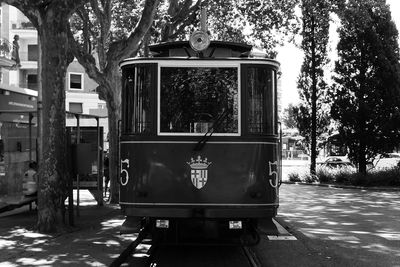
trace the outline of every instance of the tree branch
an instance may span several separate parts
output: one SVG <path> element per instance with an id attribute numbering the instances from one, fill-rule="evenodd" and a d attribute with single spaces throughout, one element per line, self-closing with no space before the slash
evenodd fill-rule
<path id="1" fill-rule="evenodd" d="M 197 17 L 196 11 L 200 8 L 201 0 L 197 0 L 197 2 L 192 6 L 190 6 L 192 2 L 191 0 L 186 0 L 180 9 L 180 11 L 175 14 L 171 20 L 171 24 L 166 26 L 167 30 L 164 31 L 161 37 L 161 41 L 173 40 L 180 34 L 184 31 L 185 27 L 193 24 Z"/>
<path id="2" fill-rule="evenodd" d="M 115 60 L 119 61 L 132 55 L 133 52 L 137 51 L 140 45 L 141 41 L 143 37 L 149 29 L 153 22 L 155 12 L 159 3 L 159 0 L 146 0 L 144 6 L 141 17 L 137 25 L 134 30 L 130 35 L 127 40 L 123 40 L 112 43 L 109 48 L 107 55 L 107 62 L 115 61 Z M 108 69 L 112 67 L 108 64 L 106 68 Z"/>
<path id="3" fill-rule="evenodd" d="M 83 28 L 83 44 L 85 49 L 87 53 L 91 53 L 92 49 L 90 38 L 91 34 L 92 36 L 94 35 L 92 30 L 92 23 L 90 22 L 89 15 L 85 7 L 84 8 L 80 8 L 76 10 L 76 12 L 81 19 L 82 20 Z"/>
<path id="4" fill-rule="evenodd" d="M 37 6 L 40 2 L 39 0 L 34 1 L 24 0 L 1 0 L 0 3 L 5 3 L 13 6 L 20 10 L 32 23 L 36 28 L 38 28 L 40 16 L 38 9 L 39 8 L 33 8 L 33 6 Z"/>
<path id="5" fill-rule="evenodd" d="M 78 43 L 73 36 L 73 35 L 71 30 L 69 26 L 68 34 L 68 38 L 69 46 L 72 52 L 77 59 L 80 64 L 85 68 L 85 70 L 89 77 L 96 81 L 99 84 L 105 84 L 108 82 L 107 81 L 104 76 L 98 69 L 96 65 L 96 61 L 94 57 L 90 54 L 87 53 L 80 48 Z"/>
<path id="6" fill-rule="evenodd" d="M 90 3 L 95 14 L 100 24 L 100 35 L 98 38 L 98 47 L 97 51 L 99 56 L 99 61 L 100 69 L 103 71 L 107 64 L 106 57 L 104 53 L 107 49 L 107 43 L 109 39 L 111 24 L 111 0 L 101 0 L 102 9 L 99 8 L 98 0 L 90 0 Z"/>

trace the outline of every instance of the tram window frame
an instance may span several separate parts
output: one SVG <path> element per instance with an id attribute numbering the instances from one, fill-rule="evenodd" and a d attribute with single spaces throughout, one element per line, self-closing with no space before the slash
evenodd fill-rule
<path id="1" fill-rule="evenodd" d="M 242 127 L 241 123 L 242 119 L 242 114 L 241 107 L 242 103 L 241 96 L 241 66 L 240 62 L 218 61 L 206 61 L 188 62 L 184 62 L 177 60 L 173 60 L 166 62 L 158 62 L 158 74 L 157 97 L 157 136 L 204 136 L 205 132 L 165 132 L 161 131 L 161 84 L 162 68 L 177 68 L 175 67 L 184 68 L 231 68 L 236 70 L 237 82 L 237 92 L 236 96 L 237 110 L 237 126 L 236 124 L 237 131 L 224 133 L 218 132 L 214 132 L 212 136 L 241 136 L 242 132 Z"/>
<path id="2" fill-rule="evenodd" d="M 278 119 L 277 115 L 278 111 L 277 90 L 277 68 L 272 65 L 268 64 L 242 64 L 242 72 L 241 72 L 243 87 L 242 85 L 243 95 L 243 101 L 242 106 L 244 107 L 243 122 L 243 131 L 246 135 L 251 136 L 258 136 L 262 135 L 266 136 L 271 135 L 277 135 L 278 129 Z M 258 131 L 251 131 L 249 121 L 250 117 L 249 110 L 250 106 L 250 102 L 249 83 L 248 85 L 249 80 L 248 76 L 252 68 L 262 69 L 266 70 L 270 72 L 270 77 L 272 78 L 270 88 L 271 88 L 270 92 L 264 91 L 265 92 L 262 99 L 263 103 L 262 113 L 263 121 L 262 128 Z M 269 102 L 272 103 L 272 109 L 267 109 L 267 105 L 268 93 L 273 100 Z M 267 112 L 272 111 L 272 115 L 270 118 Z M 269 123 L 266 121 L 269 120 Z"/>
<path id="3" fill-rule="evenodd" d="M 122 88 L 123 88 L 121 96 L 122 96 L 122 129 L 121 134 L 126 135 L 138 135 L 147 136 L 155 134 L 155 115 L 156 111 L 155 102 L 155 93 L 157 82 L 156 83 L 157 75 L 157 63 L 139 63 L 123 67 L 122 72 Z M 137 75 L 137 68 L 147 68 L 148 73 L 149 77 L 149 82 L 147 88 L 147 102 L 148 109 L 146 118 L 148 118 L 147 123 L 147 127 L 142 127 L 138 126 L 135 120 L 135 110 L 137 111 L 136 114 L 138 116 L 137 112 L 143 112 L 143 110 L 138 110 L 138 107 L 135 108 L 134 103 L 137 103 L 137 97 L 134 93 L 136 89 L 137 84 L 136 82 L 138 78 Z M 133 83 L 133 87 L 129 92 L 127 88 L 126 90 L 127 74 L 130 70 L 134 72 L 135 82 Z M 129 108 L 133 112 L 127 112 Z M 133 97 L 130 102 L 130 96 Z"/>

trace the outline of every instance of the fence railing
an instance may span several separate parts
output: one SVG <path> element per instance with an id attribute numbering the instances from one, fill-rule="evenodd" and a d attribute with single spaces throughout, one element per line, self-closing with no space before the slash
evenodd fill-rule
<path id="1" fill-rule="evenodd" d="M 283 149 L 282 152 L 282 159 L 291 160 L 307 160 L 311 157 L 310 156 L 306 154 L 303 150 L 293 150 Z"/>

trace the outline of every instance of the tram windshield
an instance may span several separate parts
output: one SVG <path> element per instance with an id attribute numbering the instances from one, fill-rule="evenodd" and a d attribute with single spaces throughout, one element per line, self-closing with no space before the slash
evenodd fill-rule
<path id="1" fill-rule="evenodd" d="M 239 128 L 238 121 L 238 109 L 239 103 L 238 94 L 238 68 L 234 67 L 161 67 L 160 94 L 160 133 L 199 134 L 206 133 L 213 127 L 214 134 L 237 134 Z"/>

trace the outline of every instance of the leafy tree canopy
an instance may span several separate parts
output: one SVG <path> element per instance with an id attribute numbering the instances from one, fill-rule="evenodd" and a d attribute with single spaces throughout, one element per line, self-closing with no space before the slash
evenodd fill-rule
<path id="1" fill-rule="evenodd" d="M 310 143 L 311 160 L 310 169 L 311 174 L 315 174 L 317 151 L 317 140 L 320 135 L 326 131 L 329 120 L 327 118 L 326 107 L 326 102 L 323 101 L 327 91 L 327 87 L 324 78 L 324 73 L 323 69 L 327 62 L 327 47 L 329 36 L 329 18 L 332 4 L 330 0 L 303 0 L 301 5 L 303 26 L 302 29 L 302 39 L 301 47 L 304 52 L 304 59 L 301 69 L 301 73 L 298 79 L 298 87 L 302 104 L 297 111 L 297 116 L 299 124 L 299 130 L 305 138 L 306 142 Z"/>
<path id="2" fill-rule="evenodd" d="M 283 110 L 282 119 L 283 124 L 285 127 L 290 129 L 297 128 L 297 122 L 296 120 L 294 111 L 296 107 L 293 106 L 293 104 L 288 104 L 290 105 Z"/>
<path id="3" fill-rule="evenodd" d="M 200 9 L 201 5 L 207 9 L 207 16 L 208 30 L 213 40 L 219 40 L 245 42 L 264 48 L 272 57 L 276 55 L 274 49 L 282 40 L 283 36 L 291 36 L 298 31 L 298 19 L 295 13 L 295 8 L 300 0 L 274 1 L 253 1 L 185 0 L 165 0 L 160 3 L 151 28 L 149 38 L 143 42 L 155 43 L 164 41 L 181 40 L 188 40 L 190 33 L 199 28 Z M 130 34 L 137 24 L 143 8 L 143 1 L 129 1 L 111 0 L 105 1 L 91 0 L 85 7 L 75 14 L 71 22 L 77 40 L 88 49 L 93 49 L 98 46 L 98 36 L 107 32 L 107 43 L 128 38 Z M 98 23 L 106 19 L 108 23 Z M 133 55 L 138 51 L 132 51 Z"/>
<path id="4" fill-rule="evenodd" d="M 350 0 L 346 6 L 340 10 L 341 25 L 339 29 L 340 40 L 338 44 L 338 53 L 339 57 L 335 67 L 335 85 L 332 93 L 333 103 L 331 113 L 333 118 L 339 122 L 340 133 L 345 137 L 346 143 L 350 150 L 350 157 L 359 164 L 359 171 L 366 173 L 366 160 L 388 149 L 392 149 L 394 145 L 398 145 L 400 121 L 400 80 L 399 49 L 397 41 L 398 33 L 394 23 L 391 19 L 390 11 L 384 0 L 372 0 L 364 1 Z"/>

